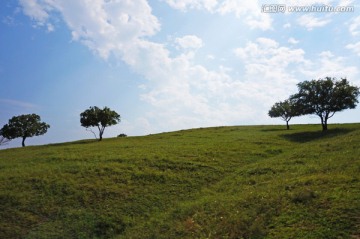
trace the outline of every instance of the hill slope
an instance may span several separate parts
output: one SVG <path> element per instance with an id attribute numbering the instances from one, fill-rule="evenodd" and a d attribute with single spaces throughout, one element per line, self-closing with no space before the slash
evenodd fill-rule
<path id="1" fill-rule="evenodd" d="M 342 125 L 331 125 L 328 132 L 322 134 L 318 125 L 296 125 L 290 131 L 283 130 L 283 126 L 221 127 L 189 130 L 139 137 L 108 139 L 101 142 L 83 141 L 61 144 L 0 150 L 0 238 L 237 238 L 358 238 L 360 234 L 360 124 Z"/>

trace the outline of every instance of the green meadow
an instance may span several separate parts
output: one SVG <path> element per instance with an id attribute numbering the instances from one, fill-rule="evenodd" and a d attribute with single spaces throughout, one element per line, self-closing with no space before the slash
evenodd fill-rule
<path id="1" fill-rule="evenodd" d="M 321 125 L 292 125 L 289 131 L 283 126 L 245 126 L 202 128 L 137 137 L 113 138 L 100 141 L 88 140 L 57 144 L 0 150 L 0 238 L 52 239 L 57 238 L 165 238 L 307 238 L 360 238 L 360 124 L 329 125 L 328 132 L 321 132 Z"/>

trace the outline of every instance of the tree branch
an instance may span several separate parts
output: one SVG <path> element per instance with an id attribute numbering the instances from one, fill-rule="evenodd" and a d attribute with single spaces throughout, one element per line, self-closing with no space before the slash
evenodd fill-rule
<path id="1" fill-rule="evenodd" d="M 2 136 L 0 136 L 0 147 L 2 145 L 6 145 L 7 143 L 11 141 L 11 140 Z"/>
<path id="2" fill-rule="evenodd" d="M 333 117 L 336 112 L 333 112 L 329 117 L 328 115 L 328 119 L 332 117 Z"/>
<path id="3" fill-rule="evenodd" d="M 92 133 L 94 133 L 93 134 L 95 137 L 95 139 L 98 139 L 95 132 L 91 131 L 93 130 L 90 128 L 86 128 L 86 131 L 90 131 Z"/>

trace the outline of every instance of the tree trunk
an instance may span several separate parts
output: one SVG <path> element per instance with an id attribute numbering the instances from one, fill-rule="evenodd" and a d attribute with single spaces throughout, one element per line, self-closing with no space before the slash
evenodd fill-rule
<path id="1" fill-rule="evenodd" d="M 26 137 L 23 137 L 22 140 L 22 147 L 25 147 L 25 141 Z"/>
<path id="2" fill-rule="evenodd" d="M 103 128 L 99 128 L 99 141 L 102 141 L 103 135 L 105 128 L 106 127 L 101 127 Z"/>
<path id="3" fill-rule="evenodd" d="M 322 131 L 326 131 L 327 129 L 327 118 L 326 117 L 322 115 L 318 115 L 320 118 L 321 119 Z"/>
<path id="4" fill-rule="evenodd" d="M 104 130 L 104 128 L 99 126 L 98 124 L 99 136 L 99 140 L 97 141 L 102 141 L 102 137 Z"/>
<path id="5" fill-rule="evenodd" d="M 323 122 L 322 120 L 322 130 L 324 131 L 328 130 L 327 124 L 327 120 L 326 118 Z"/>
<path id="6" fill-rule="evenodd" d="M 291 129 L 290 128 L 289 125 L 289 121 L 286 121 L 287 130 Z"/>

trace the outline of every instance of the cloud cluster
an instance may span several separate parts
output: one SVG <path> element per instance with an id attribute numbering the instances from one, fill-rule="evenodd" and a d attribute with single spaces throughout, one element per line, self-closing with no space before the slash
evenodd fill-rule
<path id="1" fill-rule="evenodd" d="M 203 42 L 202 39 L 196 36 L 192 35 L 188 35 L 180 38 L 176 38 L 175 41 L 178 45 L 180 48 L 185 49 L 197 49 L 202 47 L 203 46 Z"/>
<path id="2" fill-rule="evenodd" d="M 223 15 L 226 14 L 233 14 L 240 19 L 244 19 L 244 21 L 250 28 L 255 29 L 268 30 L 272 28 L 272 20 L 271 16 L 267 14 L 263 14 L 261 11 L 261 5 L 259 0 L 248 1 L 230 0 L 163 0 L 170 6 L 174 8 L 179 10 L 186 11 L 191 9 L 206 10 L 211 13 L 215 13 Z"/>
<path id="3" fill-rule="evenodd" d="M 347 63 L 344 57 L 335 56 L 331 51 L 323 51 L 317 55 L 316 60 L 312 60 L 307 63 L 304 68 L 300 69 L 300 72 L 308 79 L 312 79 L 323 78 L 327 76 L 337 77 L 338 78 L 347 77 L 352 83 L 357 81 L 356 77 L 358 73 L 358 68 Z"/>
<path id="4" fill-rule="evenodd" d="M 55 29 L 54 28 L 53 24 L 49 22 L 50 15 L 49 14 L 53 9 L 51 5 L 43 4 L 43 2 L 39 2 L 36 0 L 19 0 L 21 5 L 22 5 L 24 14 L 28 16 L 33 19 L 36 24 L 36 26 L 46 26 L 48 31 L 52 31 Z"/>
<path id="5" fill-rule="evenodd" d="M 167 121 L 171 127 L 187 127 L 203 125 L 221 124 L 227 114 L 223 111 L 230 111 L 231 106 L 226 104 L 221 94 L 225 95 L 224 89 L 230 77 L 224 72 L 211 71 L 200 65 L 192 64 L 193 51 L 202 46 L 202 40 L 193 34 L 178 38 L 174 41 L 185 51 L 177 56 L 170 57 L 170 53 L 164 44 L 156 43 L 146 39 L 160 30 L 159 20 L 151 13 L 151 9 L 147 2 L 142 0 L 124 1 L 104 1 L 98 0 L 89 5 L 86 0 L 79 0 L 75 2 L 56 0 L 34 0 L 32 5 L 22 4 L 24 12 L 40 25 L 50 21 L 51 12 L 58 11 L 70 30 L 74 41 L 79 41 L 97 54 L 104 58 L 108 58 L 112 54 L 130 66 L 132 70 L 145 77 L 148 81 L 145 92 L 140 97 L 153 107 L 146 115 L 147 119 L 156 119 L 161 118 Z M 215 98 L 214 106 L 211 101 Z"/>
<path id="6" fill-rule="evenodd" d="M 354 2 L 351 0 L 304 0 L 300 1 L 296 0 L 274 0 L 271 2 L 264 0 L 243 1 L 235 0 L 164 0 L 170 7 L 183 11 L 187 11 L 192 9 L 205 10 L 211 13 L 215 13 L 223 15 L 226 14 L 234 14 L 237 18 L 241 19 L 252 29 L 273 30 L 273 18 L 271 14 L 263 13 L 261 10 L 263 4 L 283 4 L 287 6 L 308 6 L 315 5 L 319 6 L 323 5 L 330 6 L 348 6 Z M 323 27 L 331 22 L 330 16 L 334 14 L 329 13 L 324 17 L 316 17 L 312 14 L 300 15 L 297 20 L 298 24 L 310 30 L 319 27 Z M 352 28 L 358 28 L 359 21 L 354 21 Z"/>
<path id="7" fill-rule="evenodd" d="M 79 41 L 104 58 L 107 58 L 112 51 L 123 51 L 128 45 L 138 41 L 142 38 L 151 36 L 157 33 L 160 29 L 160 24 L 157 18 L 151 12 L 151 8 L 146 0 L 123 1 L 113 0 L 106 1 L 102 0 L 93 0 L 90 5 L 86 0 L 69 1 L 55 0 L 20 0 L 24 14 L 32 18 L 37 25 L 42 26 L 50 26 L 53 30 L 52 17 L 52 13 L 59 13 L 71 31 L 73 41 Z"/>
<path id="8" fill-rule="evenodd" d="M 353 44 L 349 44 L 345 47 L 352 50 L 359 56 L 360 56 L 360 41 L 358 42 Z"/>
<path id="9" fill-rule="evenodd" d="M 216 0 L 163 0 L 172 7 L 179 10 L 185 11 L 189 9 L 205 9 L 209 11 L 213 11 L 216 6 L 218 5 L 218 1 Z"/>
<path id="10" fill-rule="evenodd" d="M 318 60 L 310 60 L 306 58 L 306 53 L 302 48 L 293 48 L 299 41 L 293 38 L 288 39 L 292 46 L 286 46 L 271 38 L 261 37 L 249 41 L 244 46 L 236 48 L 233 53 L 243 70 L 235 70 L 221 65 L 216 68 L 209 69 L 193 60 L 197 50 L 205 45 L 203 39 L 195 35 L 185 35 L 174 40 L 180 53 L 172 53 L 164 44 L 152 41 L 150 37 L 156 35 L 161 29 L 160 21 L 152 14 L 152 10 L 147 0 L 93 0 L 90 5 L 87 0 L 68 1 L 60 0 L 20 0 L 24 13 L 33 19 L 38 26 L 53 27 L 52 18 L 53 12 L 59 14 L 70 30 L 74 41 L 80 42 L 105 59 L 112 55 L 126 63 L 135 72 L 147 79 L 147 83 L 141 85 L 142 93 L 140 97 L 149 107 L 148 111 L 134 122 L 163 130 L 215 125 L 236 124 L 244 122 L 260 123 L 265 121 L 267 110 L 271 104 L 288 96 L 296 88 L 295 84 L 301 80 L 323 76 L 324 72 L 333 76 L 344 74 L 353 76 L 357 74 L 357 68 L 346 66 L 343 58 L 334 56 L 331 52 L 322 52 Z M 266 30 L 272 29 L 272 19 L 269 14 L 261 14 L 258 1 L 247 2 L 232 0 L 163 0 L 172 7 L 184 11 L 192 9 L 204 9 L 212 13 L 223 14 L 235 14 L 238 18 L 243 18 L 250 28 Z M 297 22 L 310 30 L 331 23 L 314 17 L 305 15 Z M 350 31 L 357 34 L 356 18 L 350 27 Z M 349 49 L 358 51 L 359 45 L 348 45 Z M 165 126 L 160 122 L 167 122 Z"/>
<path id="11" fill-rule="evenodd" d="M 282 46 L 275 40 L 268 38 L 258 38 L 254 41 L 250 42 L 249 41 L 245 47 L 235 49 L 235 53 L 244 65 L 246 78 L 251 82 L 256 82 L 259 92 L 256 93 L 257 97 L 266 102 L 274 100 L 274 98 L 282 98 L 287 97 L 288 93 L 294 90 L 294 86 L 298 81 L 297 71 L 293 67 L 294 64 L 298 67 L 302 67 L 307 62 L 305 58 L 305 53 L 301 48 L 295 49 Z M 267 88 L 269 92 L 260 92 Z"/>
<path id="12" fill-rule="evenodd" d="M 307 15 L 302 15 L 302 16 L 298 18 L 298 24 L 305 27 L 308 30 L 313 30 L 314 28 L 321 27 L 325 26 L 331 22 L 331 21 L 332 20 L 327 17 L 323 18 L 318 17 L 314 17 L 314 16 L 309 14 Z"/>
<path id="13" fill-rule="evenodd" d="M 271 93 L 262 93 L 261 96 L 268 96 L 268 100 L 276 99 L 276 96 L 284 97 L 294 90 L 295 84 L 300 81 L 305 80 L 322 78 L 328 76 L 339 77 L 337 78 L 346 77 L 354 82 L 358 73 L 358 68 L 354 66 L 348 65 L 345 58 L 336 56 L 331 51 L 325 51 L 321 52 L 313 59 L 306 58 L 306 52 L 300 48 L 292 48 L 281 46 L 275 40 L 267 38 L 259 38 L 252 42 L 248 42 L 245 47 L 236 49 L 235 53 L 242 61 L 245 68 L 246 78 L 254 82 L 260 83 L 266 88 L 271 89 Z M 357 46 L 349 45 L 348 47 L 359 47 Z M 255 78 L 261 76 L 261 80 Z"/>
<path id="14" fill-rule="evenodd" d="M 360 16 L 357 17 L 353 19 L 352 20 L 349 26 L 349 30 L 351 34 L 351 35 L 356 36 L 360 35 Z"/>

